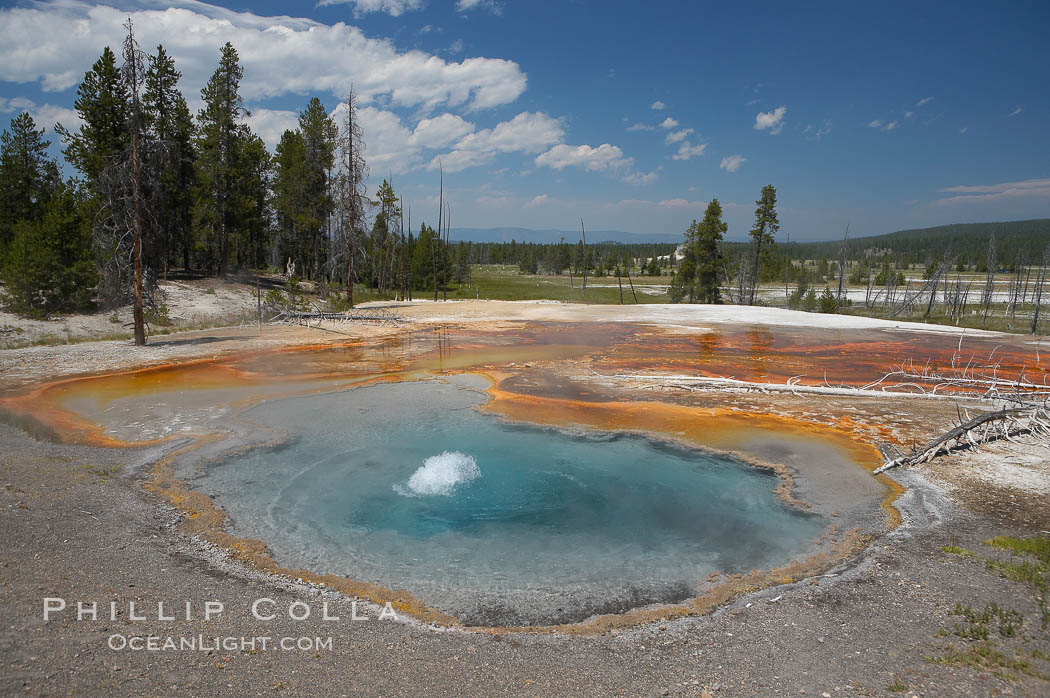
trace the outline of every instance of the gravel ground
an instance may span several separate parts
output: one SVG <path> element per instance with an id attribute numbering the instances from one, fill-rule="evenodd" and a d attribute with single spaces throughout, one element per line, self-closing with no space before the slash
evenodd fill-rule
<path id="1" fill-rule="evenodd" d="M 356 611 L 372 620 L 352 621 L 351 599 L 286 578 L 268 577 L 230 562 L 223 552 L 178 532 L 178 515 L 165 501 L 145 494 L 138 481 L 150 453 L 47 443 L 0 423 L 0 695 L 262 695 L 567 695 L 814 696 L 885 695 L 923 696 L 1050 695 L 1050 641 L 1032 587 L 1006 579 L 986 563 L 1007 557 L 983 542 L 997 534 L 1030 535 L 1050 530 L 1050 503 L 1045 494 L 1047 460 L 1043 451 L 988 452 L 980 462 L 958 453 L 917 470 L 894 471 L 908 490 L 898 502 L 903 524 L 827 575 L 739 597 L 709 616 L 656 623 L 590 637 L 555 635 L 492 635 L 427 627 L 407 618 L 379 620 L 380 608 L 361 604 Z M 347 339 L 345 335 L 284 327 L 213 330 L 158 338 L 135 355 L 136 366 Z M 127 342 L 95 343 L 7 350 L 0 357 L 0 388 L 10 391 L 47 378 L 128 368 Z M 889 404 L 832 398 L 799 402 L 785 396 L 739 395 L 738 404 L 820 421 L 829 414 L 854 414 L 857 420 L 901 428 L 943 421 L 934 406 L 906 417 Z M 556 304 L 450 304 L 437 307 L 419 303 L 397 309 L 417 323 L 496 324 L 561 318 L 571 310 Z M 270 638 L 267 647 L 168 651 L 111 650 L 126 637 L 161 638 Z M 958 603 L 981 610 L 991 603 L 1017 612 L 1023 619 L 1012 637 L 1004 637 L 993 623 L 987 644 L 954 633 L 974 629 L 952 611 Z M 673 320 L 689 330 L 728 318 L 699 311 Z M 285 650 L 273 647 L 282 638 L 323 638 L 325 647 Z M 249 607 L 259 598 L 273 599 L 276 619 L 254 620 Z M 99 619 L 76 619 L 75 602 L 98 602 Z M 44 598 L 64 598 L 69 607 L 44 621 Z M 590 319 L 629 320 L 616 310 L 584 308 Z M 225 611 L 209 620 L 202 618 L 206 601 L 222 601 Z M 293 621 L 287 612 L 305 602 L 312 610 L 309 620 Z M 354 328 L 361 337 L 387 334 L 389 328 Z M 321 620 L 323 602 L 340 621 Z M 157 619 L 159 601 L 176 620 Z M 715 393 L 694 396 L 700 402 L 723 399 Z M 131 619 L 131 601 L 146 619 Z M 949 544 L 973 553 L 946 554 Z M 191 602 L 192 619 L 184 619 L 186 601 Z"/>
<path id="2" fill-rule="evenodd" d="M 372 620 L 352 621 L 349 600 L 330 594 L 329 611 L 341 621 L 321 621 L 324 591 L 283 579 L 265 578 L 231 564 L 220 554 L 175 531 L 176 513 L 144 494 L 121 465 L 141 460 L 142 453 L 43 443 L 5 425 L 0 430 L 0 608 L 0 694 L 197 695 L 575 695 L 910 695 L 922 696 L 1047 695 L 1050 682 L 1014 671 L 964 668 L 929 660 L 974 647 L 974 641 L 937 635 L 961 620 L 948 614 L 958 602 L 981 608 L 992 601 L 1020 612 L 1024 619 L 1016 638 L 993 636 L 998 650 L 1050 675 L 1050 662 L 1032 658 L 1033 651 L 1050 654 L 1050 641 L 1039 625 L 1035 596 L 1027 586 L 1004 579 L 980 561 L 940 551 L 949 543 L 973 550 L 980 558 L 997 554 L 981 541 L 999 533 L 1020 533 L 1007 522 L 963 512 L 939 489 L 909 470 L 896 475 L 911 489 L 900 501 L 905 523 L 829 576 L 765 590 L 737 600 L 711 616 L 650 625 L 595 637 L 488 635 L 428 628 L 407 620 L 378 620 L 379 608 L 362 605 L 356 611 Z M 109 649 L 108 639 L 112 636 L 209 637 L 331 638 L 331 649 L 276 650 L 138 651 Z M 273 598 L 279 617 L 268 622 L 254 620 L 248 609 L 257 598 Z M 76 620 L 75 601 L 99 601 L 100 620 Z M 70 608 L 43 621 L 45 597 L 65 598 Z M 310 604 L 311 619 L 293 622 L 285 613 L 296 600 Z M 201 617 L 207 600 L 224 602 L 225 612 L 207 622 Z M 165 610 L 181 620 L 157 620 L 157 602 L 165 602 Z M 148 619 L 130 620 L 129 601 Z M 181 619 L 186 601 L 192 601 L 193 620 Z M 114 621 L 107 617 L 111 600 L 121 609 Z"/>

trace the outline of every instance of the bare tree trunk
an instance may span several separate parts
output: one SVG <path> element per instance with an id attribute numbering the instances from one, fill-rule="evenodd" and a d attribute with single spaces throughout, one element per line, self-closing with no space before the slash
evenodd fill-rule
<path id="1" fill-rule="evenodd" d="M 444 209 L 443 196 L 443 166 L 441 166 L 440 177 L 439 200 L 439 222 L 436 240 L 441 241 Z M 433 301 L 438 301 L 438 280 L 436 263 L 437 259 L 437 246 L 433 242 L 434 238 L 432 238 L 432 265 L 434 288 Z"/>
<path id="2" fill-rule="evenodd" d="M 842 299 L 847 251 L 846 246 L 849 224 L 847 224 L 842 242 L 840 246 L 838 264 L 839 268 L 838 281 L 838 288 L 836 298 L 836 307 L 842 307 Z"/>
<path id="3" fill-rule="evenodd" d="M 582 256 L 582 296 L 585 297 L 586 290 L 587 270 L 587 252 L 584 223 L 581 217 L 581 232 L 583 245 Z"/>
<path id="4" fill-rule="evenodd" d="M 629 272 L 629 268 L 625 270 L 628 278 L 632 294 L 635 304 L 639 303 L 638 302 L 637 298 L 631 277 Z"/>
<path id="5" fill-rule="evenodd" d="M 930 314 L 936 301 L 936 295 L 938 287 L 939 279 L 945 264 L 943 262 L 935 268 L 934 274 L 931 280 L 931 287 L 928 304 L 924 316 L 924 322 L 928 322 Z"/>
<path id="6" fill-rule="evenodd" d="M 398 301 L 405 301 L 405 295 L 404 257 L 406 252 L 404 229 L 404 218 L 403 214 L 404 208 L 403 196 L 400 200 L 399 219 L 399 225 L 398 252 L 397 256 L 398 262 L 398 282 L 399 288 Z"/>
<path id="7" fill-rule="evenodd" d="M 1031 332 L 1034 336 L 1037 332 L 1044 286 L 1046 281 L 1048 265 L 1050 265 L 1050 244 L 1043 253 L 1042 262 L 1037 277 L 1037 283 L 1034 292 L 1034 308 L 1031 328 Z"/>
<path id="8" fill-rule="evenodd" d="M 124 54 L 125 62 L 123 71 L 130 87 L 132 105 L 130 126 L 131 134 L 131 165 L 133 249 L 133 288 L 134 302 L 133 306 L 134 342 L 137 347 L 146 345 L 144 313 L 143 272 L 142 254 L 143 240 L 142 208 L 141 133 L 142 124 L 139 91 L 143 79 L 138 48 L 134 38 L 132 23 L 130 17 L 126 24 L 127 34 L 124 45 Z"/>
<path id="9" fill-rule="evenodd" d="M 445 237 L 443 255 L 443 264 L 444 270 L 442 282 L 442 288 L 443 300 L 447 302 L 447 286 L 449 270 L 448 265 L 448 251 L 450 239 L 451 216 L 450 207 L 446 202 Z"/>
<path id="10" fill-rule="evenodd" d="M 984 306 L 983 311 L 983 321 L 986 325 L 989 311 L 993 296 L 994 289 L 995 269 L 997 264 L 996 253 L 996 240 L 994 231 L 989 238 L 989 242 L 986 261 L 987 267 L 987 273 L 985 286 L 982 301 Z"/>
<path id="11" fill-rule="evenodd" d="M 345 123 L 344 146 L 344 154 L 347 171 L 345 208 L 346 206 L 345 235 L 347 305 L 354 308 L 353 289 L 355 277 L 356 235 L 362 221 L 363 209 L 361 203 L 363 182 L 367 175 L 363 158 L 361 154 L 364 145 L 360 125 L 356 120 L 356 94 L 351 86 L 347 96 L 347 114 Z"/>

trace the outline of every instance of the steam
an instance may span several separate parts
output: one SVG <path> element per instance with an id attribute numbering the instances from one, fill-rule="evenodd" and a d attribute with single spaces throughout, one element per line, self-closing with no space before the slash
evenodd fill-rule
<path id="1" fill-rule="evenodd" d="M 423 465 L 417 469 L 404 485 L 396 484 L 393 488 L 399 495 L 414 497 L 435 495 L 450 496 L 459 483 L 468 483 L 479 477 L 481 473 L 474 457 L 457 451 L 451 452 L 445 451 L 440 454 L 425 459 Z"/>

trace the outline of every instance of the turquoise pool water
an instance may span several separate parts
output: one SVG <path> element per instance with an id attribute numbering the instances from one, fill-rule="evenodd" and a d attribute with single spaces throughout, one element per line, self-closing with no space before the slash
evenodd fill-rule
<path id="1" fill-rule="evenodd" d="M 469 623 L 544 623 L 583 619 L 597 612 L 620 611 L 647 603 L 677 601 L 692 595 L 710 571 L 745 572 L 784 564 L 820 535 L 827 523 L 823 518 L 787 507 L 774 493 L 777 477 L 729 458 L 637 436 L 565 431 L 509 424 L 472 408 L 485 398 L 476 391 L 435 381 L 381 385 L 319 396 L 273 401 L 248 411 L 249 419 L 293 434 L 292 440 L 280 449 L 250 452 L 209 467 L 193 486 L 211 495 L 231 515 L 233 533 L 265 540 L 280 563 L 401 588 Z"/>

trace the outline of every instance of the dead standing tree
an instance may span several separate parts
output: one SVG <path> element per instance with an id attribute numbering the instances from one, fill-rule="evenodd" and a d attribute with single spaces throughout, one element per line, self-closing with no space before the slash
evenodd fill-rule
<path id="1" fill-rule="evenodd" d="M 366 196 L 365 183 L 367 176 L 367 166 L 363 156 L 365 146 L 362 129 L 356 113 L 357 105 L 357 97 L 352 85 L 348 92 L 346 114 L 342 128 L 341 139 L 341 152 L 344 182 L 342 191 L 343 227 L 344 244 L 342 253 L 345 257 L 346 270 L 347 305 L 352 308 L 354 304 L 353 297 L 353 286 L 355 278 L 355 258 L 357 254 L 357 238 L 364 225 L 364 216 Z"/>
<path id="2" fill-rule="evenodd" d="M 839 251 L 838 264 L 838 287 L 836 297 L 836 307 L 843 307 L 843 294 L 845 278 L 845 271 L 847 252 L 847 244 L 849 223 L 847 223 Z"/>
<path id="3" fill-rule="evenodd" d="M 108 163 L 100 176 L 102 206 L 95 225 L 94 235 L 99 249 L 106 251 L 103 270 L 107 285 L 116 290 L 116 297 L 125 297 L 129 275 L 132 288 L 134 343 L 139 346 L 146 345 L 145 306 L 151 303 L 156 290 L 155 279 L 143 265 L 143 247 L 149 230 L 154 228 L 147 197 L 150 190 L 148 168 L 144 167 L 151 146 L 146 132 L 140 95 L 145 79 L 145 54 L 138 48 L 130 18 L 124 26 L 127 32 L 123 48 L 124 63 L 121 69 L 121 76 L 127 90 L 128 105 L 127 130 L 129 135 L 128 146 Z"/>
<path id="4" fill-rule="evenodd" d="M 433 298 L 434 302 L 438 302 L 438 283 L 437 262 L 438 244 L 442 238 L 442 230 L 444 218 L 443 179 L 443 165 L 439 161 L 439 217 L 437 235 L 431 237 L 431 253 L 433 280 Z"/>
<path id="5" fill-rule="evenodd" d="M 1043 254 L 1041 264 L 1037 273 L 1036 283 L 1034 291 L 1034 307 L 1031 328 L 1031 332 L 1034 336 L 1037 332 L 1041 307 L 1041 303 L 1048 274 L 1048 267 L 1050 267 L 1050 245 L 1048 245 Z"/>
<path id="6" fill-rule="evenodd" d="M 994 231 L 989 238 L 989 242 L 986 261 L 987 267 L 987 272 L 985 284 L 982 296 L 983 314 L 983 321 L 987 323 L 988 314 L 993 299 L 994 291 L 995 271 L 998 263 L 996 253 L 996 239 Z"/>
<path id="7" fill-rule="evenodd" d="M 585 298 L 586 291 L 587 269 L 587 253 L 585 231 L 583 219 L 581 217 L 581 239 L 583 247 L 582 253 L 583 257 L 581 261 L 582 267 L 582 291 L 581 296 Z"/>

